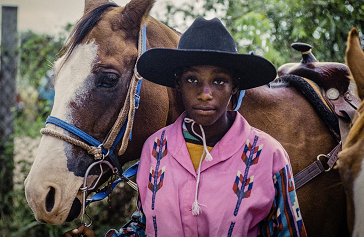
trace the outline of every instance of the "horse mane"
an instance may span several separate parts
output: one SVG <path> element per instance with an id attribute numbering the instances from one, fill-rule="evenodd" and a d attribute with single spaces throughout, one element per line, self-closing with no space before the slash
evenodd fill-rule
<path id="1" fill-rule="evenodd" d="M 171 29 L 173 31 L 179 36 L 180 36 L 184 33 L 182 33 L 171 27 L 167 25 L 167 27 Z"/>
<path id="2" fill-rule="evenodd" d="M 82 41 L 95 26 L 98 23 L 102 16 L 105 11 L 109 10 L 113 7 L 120 7 L 115 3 L 111 2 L 109 3 L 103 4 L 95 8 L 87 13 L 77 22 L 70 35 L 66 41 L 66 43 L 62 48 L 60 52 L 60 56 L 66 55 L 66 59 L 70 56 L 72 52 L 77 45 L 82 42 Z"/>

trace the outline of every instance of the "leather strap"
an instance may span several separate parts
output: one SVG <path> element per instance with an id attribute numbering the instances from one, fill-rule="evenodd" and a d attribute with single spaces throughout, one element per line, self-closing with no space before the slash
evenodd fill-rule
<path id="1" fill-rule="evenodd" d="M 339 126 L 341 138 L 342 143 L 344 144 L 348 135 L 349 130 L 355 114 L 357 109 L 359 106 L 361 102 L 359 98 L 352 94 L 350 90 L 348 90 L 343 96 L 339 96 L 339 98 L 335 100 L 331 100 L 326 97 L 328 96 L 324 96 L 326 101 L 331 105 L 334 112 L 338 117 Z"/>
<path id="2" fill-rule="evenodd" d="M 307 167 L 299 172 L 295 175 L 294 176 L 295 186 L 296 190 L 298 189 L 314 178 L 320 174 L 324 172 L 328 172 L 335 164 L 337 160 L 339 151 L 341 150 L 341 141 L 328 155 L 321 154 L 317 156 L 317 160 Z M 320 158 L 322 157 L 327 158 L 328 160 L 326 164 L 329 168 L 325 168 Z"/>

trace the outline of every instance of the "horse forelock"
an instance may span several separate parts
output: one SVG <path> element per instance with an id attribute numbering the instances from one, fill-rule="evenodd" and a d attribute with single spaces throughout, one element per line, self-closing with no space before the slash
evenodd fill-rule
<path id="1" fill-rule="evenodd" d="M 69 57 L 77 45 L 81 43 L 90 32 L 96 25 L 100 20 L 104 14 L 105 13 L 115 7 L 119 7 L 117 4 L 110 2 L 111 3 L 103 4 L 90 11 L 83 16 L 78 22 L 73 29 L 71 33 L 69 38 L 67 40 L 65 45 L 61 51 L 61 56 L 66 55 L 66 59 Z"/>

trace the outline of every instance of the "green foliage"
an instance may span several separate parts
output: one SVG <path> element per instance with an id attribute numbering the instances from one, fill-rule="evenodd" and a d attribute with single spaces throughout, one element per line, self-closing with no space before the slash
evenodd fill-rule
<path id="1" fill-rule="evenodd" d="M 40 88 L 45 86 L 41 84 L 41 80 L 45 77 L 47 72 L 52 69 L 52 62 L 56 59 L 65 39 L 64 34 L 60 34 L 60 36 L 56 37 L 43 34 L 41 35 L 29 31 L 21 34 L 19 71 L 17 83 L 17 94 L 18 105 L 15 112 L 16 114 L 15 124 L 16 134 L 33 137 L 40 136 L 39 129 L 44 126 L 44 121 L 49 114 L 52 105 L 51 102 L 40 96 L 39 93 Z"/>
<path id="2" fill-rule="evenodd" d="M 25 199 L 24 189 L 14 189 L 12 192 L 12 196 L 14 204 L 13 206 L 11 215 L 5 216 L 5 218 L 0 219 L 0 236 L 21 237 L 33 237 L 56 236 L 54 237 L 62 236 L 64 232 L 71 229 L 76 227 L 76 223 L 68 223 L 61 226 L 43 225 L 36 221 L 32 212 Z"/>
<path id="3" fill-rule="evenodd" d="M 44 126 L 45 119 L 49 114 L 52 103 L 39 96 L 39 89 L 43 87 L 41 81 L 45 74 L 52 67 L 51 63 L 55 60 L 64 40 L 64 32 L 57 37 L 46 35 L 39 35 L 33 32 L 29 31 L 21 34 L 20 40 L 19 53 L 20 60 L 17 81 L 17 105 L 14 109 L 15 120 L 14 122 L 15 132 L 12 136 L 12 139 L 24 136 L 31 137 L 40 137 L 39 129 Z M 25 176 L 29 171 L 31 164 L 26 159 L 18 161 L 14 164 L 14 144 L 11 142 L 4 143 L 0 141 L 0 149 L 5 151 L 0 153 L 5 157 L 0 157 L 0 167 L 7 167 L 7 171 L 0 168 L 0 191 L 8 187 L 6 194 L 1 196 L 0 205 L 0 236 L 61 236 L 66 229 L 70 229 L 71 224 L 60 227 L 48 225 L 41 225 L 35 221 L 34 216 L 26 201 L 24 192 L 23 181 L 13 184 L 14 165 L 20 168 L 20 173 Z M 11 162 L 11 164 L 4 165 L 4 162 Z M 32 155 L 26 153 L 27 157 Z M 27 147 L 26 143 L 23 147 Z"/>
<path id="4" fill-rule="evenodd" d="M 168 6 L 170 10 L 165 17 L 165 24 L 176 22 L 175 17 L 182 17 L 175 13 L 184 14 L 183 19 L 194 18 L 198 16 L 218 17 L 224 21 L 228 29 L 234 37 L 238 45 L 239 52 L 244 53 L 248 53 L 253 50 L 255 54 L 264 56 L 273 62 L 277 68 L 286 62 L 298 62 L 301 56 L 291 48 L 291 44 L 297 42 L 304 42 L 313 45 L 313 53 L 319 61 L 331 61 L 344 63 L 344 58 L 346 45 L 346 41 L 348 33 L 353 26 L 357 27 L 360 31 L 364 29 L 364 0 L 330 0 L 326 1 L 320 0 L 259 0 L 255 1 L 243 0 L 199 0 L 197 1 L 202 8 L 196 8 L 196 2 L 191 2 L 180 7 Z"/>

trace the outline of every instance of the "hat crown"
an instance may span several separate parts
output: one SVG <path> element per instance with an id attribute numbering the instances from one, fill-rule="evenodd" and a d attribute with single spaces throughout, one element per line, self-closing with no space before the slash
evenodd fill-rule
<path id="1" fill-rule="evenodd" d="M 201 17 L 195 20 L 194 22 L 186 31 L 181 37 L 178 45 L 178 49 L 189 50 L 196 50 L 217 51 L 233 53 L 237 53 L 236 45 L 234 39 L 224 26 L 221 21 L 217 18 L 211 20 L 207 20 Z"/>
<path id="2" fill-rule="evenodd" d="M 212 65 L 232 69 L 236 72 L 239 79 L 239 88 L 242 90 L 260 86 L 268 83 L 276 78 L 276 70 L 273 64 L 266 59 L 256 55 L 237 53 L 236 46 L 234 39 L 218 18 L 207 20 L 201 18 L 197 18 L 181 37 L 177 49 L 167 48 L 156 48 L 150 49 L 141 55 L 137 63 L 137 69 L 140 75 L 148 80 L 161 85 L 171 87 L 175 87 L 175 76 L 178 69 L 191 66 L 206 65 Z"/>

